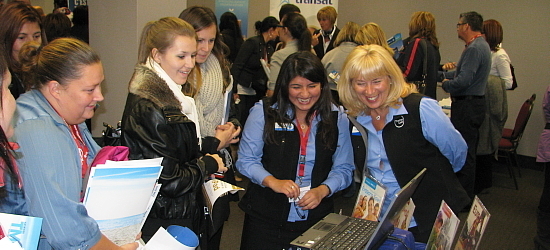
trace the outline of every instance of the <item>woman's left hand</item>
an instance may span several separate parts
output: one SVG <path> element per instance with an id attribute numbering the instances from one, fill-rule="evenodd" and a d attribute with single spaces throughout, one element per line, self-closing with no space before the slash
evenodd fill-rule
<path id="1" fill-rule="evenodd" d="M 238 135 L 239 136 L 241 132 L 241 127 L 235 127 L 234 123 L 228 122 L 227 123 L 222 125 L 218 125 L 216 128 L 216 136 L 214 136 L 220 140 L 220 144 L 218 148 L 218 150 L 225 148 L 231 144 L 236 143 L 239 141 Z"/>
<path id="2" fill-rule="evenodd" d="M 308 210 L 316 208 L 324 197 L 328 196 L 330 191 L 328 190 L 327 186 L 323 185 L 321 185 L 308 191 L 297 203 L 297 205 L 301 207 L 302 210 Z"/>

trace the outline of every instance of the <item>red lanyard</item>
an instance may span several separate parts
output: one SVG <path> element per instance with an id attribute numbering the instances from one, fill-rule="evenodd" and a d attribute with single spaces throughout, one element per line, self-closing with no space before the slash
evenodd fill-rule
<path id="1" fill-rule="evenodd" d="M 310 131 L 310 127 L 304 132 L 301 127 L 299 121 L 297 120 L 299 135 L 300 133 L 300 153 L 299 162 L 298 167 L 299 165 L 298 172 L 298 177 L 302 177 L 305 176 L 305 166 L 307 150 L 307 145 L 309 137 Z"/>
<path id="2" fill-rule="evenodd" d="M 468 44 L 470 44 L 477 38 L 482 36 L 482 34 L 477 34 L 479 35 L 474 36 L 470 41 L 466 43 L 466 47 L 470 45 Z"/>
<path id="3" fill-rule="evenodd" d="M 88 165 L 87 161 L 89 150 L 87 146 L 85 144 L 81 136 L 81 134 L 78 128 L 78 125 L 69 125 L 71 133 L 72 136 L 78 148 L 81 162 L 82 174 L 82 178 L 84 178 L 86 174 L 88 169 Z"/>

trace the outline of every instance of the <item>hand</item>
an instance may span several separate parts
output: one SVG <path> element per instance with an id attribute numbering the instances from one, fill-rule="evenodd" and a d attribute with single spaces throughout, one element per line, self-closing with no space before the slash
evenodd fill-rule
<path id="1" fill-rule="evenodd" d="M 302 210 L 308 210 L 316 208 L 320 203 L 324 197 L 328 196 L 330 191 L 329 191 L 327 186 L 325 185 L 321 185 L 308 191 L 297 203 L 297 205 L 301 207 Z"/>
<path id="2" fill-rule="evenodd" d="M 216 161 L 218 164 L 218 168 L 217 172 L 225 173 L 228 169 L 223 162 L 222 158 L 217 154 L 207 154 L 204 156 L 209 156 L 216 160 Z"/>
<path id="3" fill-rule="evenodd" d="M 233 99 L 235 102 L 240 99 L 240 98 L 239 94 L 234 93 L 233 95 Z"/>
<path id="4" fill-rule="evenodd" d="M 233 123 L 229 122 L 226 122 L 228 123 L 222 125 L 218 125 L 216 128 L 216 132 L 215 137 L 220 140 L 220 143 L 218 147 L 218 151 L 229 146 L 230 144 L 238 142 L 239 140 L 238 136 L 240 135 L 241 129 L 240 127 L 235 127 Z"/>
<path id="5" fill-rule="evenodd" d="M 272 176 L 268 176 L 263 180 L 262 184 L 270 188 L 277 193 L 281 193 L 286 195 L 289 198 L 298 198 L 300 194 L 300 189 L 299 187 L 294 181 L 290 180 L 281 180 L 276 178 Z"/>
<path id="6" fill-rule="evenodd" d="M 128 250 L 134 250 L 138 249 L 139 245 L 139 243 L 135 242 L 131 243 L 130 243 L 120 246 L 121 249 Z"/>
<path id="7" fill-rule="evenodd" d="M 312 43 L 311 41 L 312 46 L 315 46 L 319 44 L 319 42 L 318 38 L 321 34 L 321 32 L 320 32 L 316 34 L 313 34 L 312 37 Z"/>
<path id="8" fill-rule="evenodd" d="M 456 67 L 456 62 L 448 62 L 450 63 L 446 63 L 442 66 L 443 70 L 447 70 L 446 71 L 455 69 Z"/>
<path id="9" fill-rule="evenodd" d="M 266 92 L 266 96 L 269 97 L 271 97 L 274 93 L 274 91 L 273 90 L 269 90 L 269 88 Z"/>

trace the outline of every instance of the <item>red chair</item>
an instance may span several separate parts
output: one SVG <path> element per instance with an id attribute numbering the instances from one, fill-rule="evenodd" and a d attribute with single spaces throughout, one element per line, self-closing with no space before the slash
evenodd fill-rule
<path id="1" fill-rule="evenodd" d="M 517 148 L 522 137 L 524 131 L 533 109 L 534 101 L 536 98 L 536 94 L 534 94 L 523 103 L 519 111 L 516 119 L 515 124 L 513 129 L 504 128 L 503 130 L 502 137 L 499 143 L 498 156 L 501 157 L 506 158 L 508 165 L 508 170 L 511 177 L 513 178 L 516 189 L 518 191 L 518 185 L 516 177 L 514 172 L 512 168 L 514 165 L 518 168 L 518 172 L 521 178 L 521 172 L 519 172 L 520 167 L 517 156 Z M 514 160 L 513 160 L 512 162 L 512 156 Z M 513 165 L 513 161 L 515 162 Z"/>

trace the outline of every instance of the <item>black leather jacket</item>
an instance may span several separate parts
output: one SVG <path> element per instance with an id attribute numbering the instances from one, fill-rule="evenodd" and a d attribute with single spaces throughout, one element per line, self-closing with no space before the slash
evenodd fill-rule
<path id="1" fill-rule="evenodd" d="M 147 67 L 138 65 L 130 82 L 128 95 L 122 121 L 122 144 L 130 148 L 130 159 L 146 159 L 160 157 L 164 157 L 162 164 L 163 168 L 159 182 L 162 183 L 162 187 L 150 213 L 149 218 L 170 219 L 199 219 L 203 212 L 203 202 L 201 186 L 206 176 L 216 171 L 218 167 L 216 162 L 211 156 L 203 156 L 203 153 L 215 153 L 219 144 L 219 140 L 213 137 L 204 138 L 202 145 L 206 151 L 200 152 L 196 131 L 195 124 L 181 112 L 181 105 L 163 79 Z"/>

